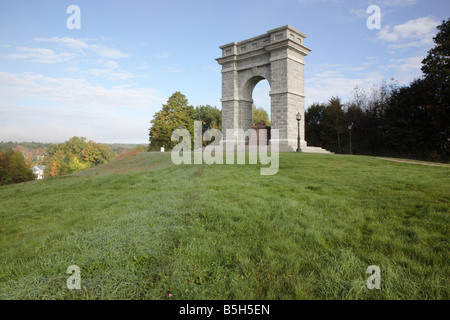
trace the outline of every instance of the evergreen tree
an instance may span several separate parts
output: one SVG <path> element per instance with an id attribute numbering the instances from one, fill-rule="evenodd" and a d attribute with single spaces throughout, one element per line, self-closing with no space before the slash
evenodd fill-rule
<path id="1" fill-rule="evenodd" d="M 313 146 L 324 147 L 325 137 L 326 137 L 325 128 L 323 125 L 324 116 L 326 108 L 326 104 L 315 103 L 306 110 L 305 115 L 305 134 L 308 145 Z"/>
<path id="2" fill-rule="evenodd" d="M 421 69 L 424 72 L 423 85 L 427 93 L 429 102 L 426 107 L 429 124 L 434 128 L 432 138 L 433 149 L 432 154 L 438 160 L 448 159 L 450 156 L 450 19 L 448 19 L 436 28 L 439 30 L 434 39 L 435 47 L 429 50 L 427 56 L 422 62 L 423 65 Z"/>

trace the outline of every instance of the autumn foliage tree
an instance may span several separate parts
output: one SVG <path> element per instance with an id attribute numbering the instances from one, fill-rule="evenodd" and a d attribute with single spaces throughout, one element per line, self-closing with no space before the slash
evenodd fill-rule
<path id="1" fill-rule="evenodd" d="M 35 177 L 28 165 L 27 167 L 26 161 L 23 155 L 20 151 L 9 150 L 5 151 L 0 150 L 0 185 L 4 185 L 8 184 L 17 183 L 33 180 L 35 179 Z"/>
<path id="2" fill-rule="evenodd" d="M 47 149 L 47 154 L 44 160 L 46 166 L 45 173 L 45 177 L 51 177 L 69 174 L 102 164 L 114 158 L 115 154 L 107 144 L 100 144 L 93 141 L 86 141 L 86 138 L 76 136 L 61 144 L 56 144 L 50 145 Z"/>

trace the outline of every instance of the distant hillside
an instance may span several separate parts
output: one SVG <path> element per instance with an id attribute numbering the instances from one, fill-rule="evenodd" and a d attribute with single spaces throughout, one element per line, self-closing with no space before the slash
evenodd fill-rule
<path id="1" fill-rule="evenodd" d="M 13 142 L 0 142 L 0 149 L 7 150 L 11 149 L 15 151 L 19 151 L 23 154 L 28 166 L 31 167 L 35 165 L 42 164 L 42 161 L 46 152 L 45 149 L 50 145 L 49 143 L 31 142 L 19 142 L 21 143 Z"/>
<path id="2" fill-rule="evenodd" d="M 148 144 L 128 144 L 114 143 L 112 144 L 107 144 L 116 154 L 120 154 L 124 152 L 130 151 L 137 148 L 137 147 L 142 146 L 146 148 L 148 147 Z"/>
<path id="3" fill-rule="evenodd" d="M 7 150 L 11 149 L 15 151 L 20 151 L 24 156 L 27 162 L 30 167 L 36 165 L 41 164 L 47 148 L 51 145 L 51 143 L 31 142 L 5 142 L 3 140 L 0 144 L 0 149 Z M 113 143 L 111 144 L 107 144 L 117 155 L 124 154 L 128 152 L 137 148 L 140 148 L 140 151 L 146 151 L 148 144 L 131 144 Z"/>

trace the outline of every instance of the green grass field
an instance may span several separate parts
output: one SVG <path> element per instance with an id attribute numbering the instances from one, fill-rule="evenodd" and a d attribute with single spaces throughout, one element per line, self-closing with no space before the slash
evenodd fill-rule
<path id="1" fill-rule="evenodd" d="M 142 153 L 69 176 L 0 187 L 0 299 L 167 299 L 170 292 L 175 299 L 449 299 L 449 248 L 450 168 L 400 163 L 368 157 L 286 153 L 281 155 L 278 175 L 260 176 L 260 165 L 172 165 L 169 153 Z M 66 288 L 67 267 L 75 264 L 81 268 L 81 290 L 70 290 Z M 381 289 L 369 290 L 366 285 L 368 265 L 378 265 L 381 271 Z"/>

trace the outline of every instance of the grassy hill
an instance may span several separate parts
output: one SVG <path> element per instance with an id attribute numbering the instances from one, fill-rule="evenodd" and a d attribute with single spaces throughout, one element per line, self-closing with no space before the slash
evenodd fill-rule
<path id="1" fill-rule="evenodd" d="M 172 165 L 169 153 L 139 153 L 74 175 L 0 187 L 0 299 L 167 299 L 170 292 L 174 299 L 449 299 L 449 238 L 450 168 L 387 161 L 370 157 L 280 153 L 280 170 L 276 176 L 260 176 L 259 165 Z M 366 285 L 368 265 L 378 265 L 381 271 L 381 290 L 369 290 Z M 67 270 L 70 265 L 80 266 L 82 290 L 67 290 Z"/>

